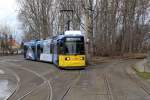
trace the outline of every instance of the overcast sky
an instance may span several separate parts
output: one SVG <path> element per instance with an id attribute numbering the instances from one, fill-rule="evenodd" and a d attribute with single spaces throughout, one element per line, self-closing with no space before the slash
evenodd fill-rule
<path id="1" fill-rule="evenodd" d="M 11 26 L 13 30 L 14 30 L 16 31 L 12 34 L 17 35 L 16 38 L 19 39 L 20 39 L 19 35 L 17 34 L 20 34 L 20 30 L 18 29 L 19 23 L 17 19 L 17 5 L 16 0 L 0 0 L 0 24 L 7 24 Z"/>
<path id="2" fill-rule="evenodd" d="M 16 27 L 17 21 L 17 8 L 16 1 L 14 0 L 0 0 L 0 20 L 1 24 L 5 23 L 10 24 L 12 27 Z"/>

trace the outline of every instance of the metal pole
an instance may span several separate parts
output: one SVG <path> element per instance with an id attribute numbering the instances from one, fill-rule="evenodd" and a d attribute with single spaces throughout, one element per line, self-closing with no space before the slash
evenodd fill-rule
<path id="1" fill-rule="evenodd" d="M 61 13 L 67 12 L 67 13 L 71 12 L 72 14 L 72 19 L 73 17 L 73 10 L 60 10 Z M 70 30 L 70 22 L 71 22 L 70 18 L 68 18 L 67 25 L 67 29 Z"/>

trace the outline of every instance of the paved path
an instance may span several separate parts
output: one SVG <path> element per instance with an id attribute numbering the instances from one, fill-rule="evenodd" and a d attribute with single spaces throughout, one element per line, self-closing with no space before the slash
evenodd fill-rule
<path id="1" fill-rule="evenodd" d="M 140 88 L 144 85 L 138 81 L 135 77 L 132 77 L 134 72 L 130 71 L 130 66 L 138 61 L 134 60 L 123 60 L 115 59 L 111 60 L 106 63 L 102 63 L 98 65 L 90 66 L 87 69 L 83 70 L 61 70 L 57 68 L 51 64 L 31 61 L 25 60 L 20 56 L 15 56 L 13 57 L 6 57 L 0 58 L 0 66 L 6 67 L 10 70 L 14 71 L 20 78 L 20 86 L 16 92 L 8 99 L 11 100 L 150 100 L 150 96 L 148 92 L 150 90 L 145 90 L 149 87 Z"/>

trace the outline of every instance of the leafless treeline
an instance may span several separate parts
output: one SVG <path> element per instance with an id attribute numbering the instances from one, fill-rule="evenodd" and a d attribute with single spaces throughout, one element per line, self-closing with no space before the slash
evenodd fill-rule
<path id="1" fill-rule="evenodd" d="M 28 34 L 25 34 L 29 36 L 28 38 L 30 39 L 35 38 L 45 38 L 51 34 L 52 34 L 52 21 L 50 20 L 53 20 L 54 14 L 51 13 L 53 13 L 51 9 L 52 9 L 52 4 L 53 0 L 18 0 L 21 9 L 20 10 L 19 19 L 23 22 L 23 26 L 25 30 Z"/>
<path id="2" fill-rule="evenodd" d="M 149 31 L 150 24 L 148 20 L 150 15 L 150 0 L 19 0 L 20 8 L 20 13 L 19 17 L 23 24 L 25 30 L 27 34 L 26 34 L 29 39 L 38 38 L 45 38 L 53 35 L 59 32 L 67 30 L 67 23 L 70 23 L 70 29 L 76 30 L 83 29 L 86 34 L 86 38 L 89 39 L 89 52 L 93 52 L 97 55 L 104 55 L 121 54 L 131 52 L 142 52 L 142 44 L 144 37 L 145 33 Z M 74 10 L 73 11 L 61 11 L 64 10 Z"/>
<path id="3" fill-rule="evenodd" d="M 12 33 L 13 33 L 11 29 L 8 25 L 0 25 L 0 55 L 4 55 L 10 53 L 12 49 L 12 47 L 11 43 L 13 40 Z"/>
<path id="4" fill-rule="evenodd" d="M 108 55 L 114 53 L 114 51 L 117 51 L 119 53 L 138 52 L 140 52 L 142 49 L 142 43 L 144 38 L 144 34 L 148 31 L 146 26 L 149 24 L 147 20 L 148 12 L 149 14 L 148 9 L 150 6 L 150 1 L 148 0 L 101 0 L 97 9 L 100 13 L 96 19 L 95 27 L 96 27 L 95 32 L 98 33 L 94 35 L 99 38 L 95 38 L 96 42 L 96 43 L 100 43 L 102 45 L 96 45 L 96 49 L 99 49 L 99 51 L 104 51 L 99 53 Z"/>

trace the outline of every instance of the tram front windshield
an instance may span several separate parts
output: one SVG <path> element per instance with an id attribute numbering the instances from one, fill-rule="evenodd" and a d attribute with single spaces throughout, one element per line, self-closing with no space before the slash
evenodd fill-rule
<path id="1" fill-rule="evenodd" d="M 66 38 L 65 42 L 65 46 L 64 44 L 65 48 L 64 52 L 65 51 L 64 53 L 67 54 L 84 54 L 84 38 L 80 38 L 82 37 L 78 38 Z"/>

